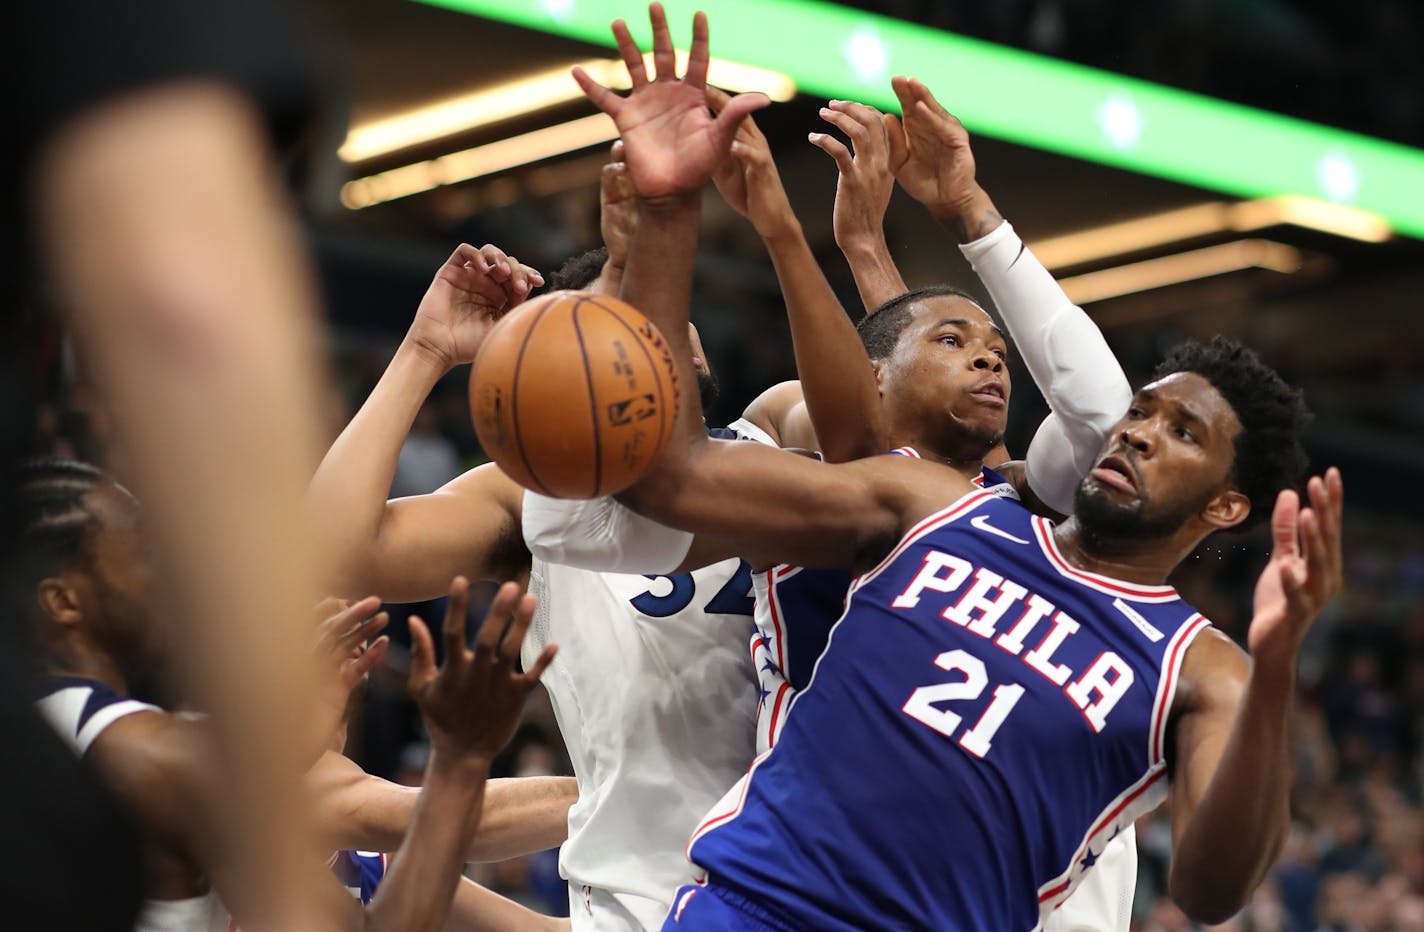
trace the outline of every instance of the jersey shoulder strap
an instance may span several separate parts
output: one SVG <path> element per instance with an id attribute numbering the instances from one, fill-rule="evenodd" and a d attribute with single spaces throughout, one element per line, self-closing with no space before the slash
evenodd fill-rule
<path id="1" fill-rule="evenodd" d="M 101 682 L 77 677 L 52 677 L 45 682 L 45 691 L 36 703 L 40 713 L 77 755 L 82 756 L 105 729 L 123 717 L 142 711 L 162 711 L 158 706 L 123 697 Z"/>

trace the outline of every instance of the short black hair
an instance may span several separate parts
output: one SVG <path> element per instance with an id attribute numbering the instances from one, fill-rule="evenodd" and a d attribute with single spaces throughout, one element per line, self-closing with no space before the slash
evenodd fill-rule
<path id="1" fill-rule="evenodd" d="M 1301 436 L 1310 418 L 1302 393 L 1288 384 L 1251 349 L 1219 335 L 1209 343 L 1191 341 L 1175 346 L 1153 372 L 1152 381 L 1180 372 L 1195 373 L 1210 382 L 1232 408 L 1243 427 L 1235 440 L 1235 457 L 1231 474 L 1232 483 L 1248 498 L 1251 507 L 1249 517 L 1237 527 L 1241 530 L 1264 521 L 1272 512 L 1275 498 L 1282 489 L 1299 488 L 1308 464 Z"/>
<path id="2" fill-rule="evenodd" d="M 569 258 L 547 278 L 548 291 L 569 290 L 583 290 L 593 283 L 600 275 L 604 266 L 608 260 L 608 251 L 604 245 Z"/>
<path id="3" fill-rule="evenodd" d="M 89 535 L 97 526 L 99 519 L 83 500 L 91 491 L 112 480 L 103 470 L 84 462 L 57 458 L 37 458 L 24 461 L 13 469 L 11 475 L 18 515 L 17 559 L 12 566 L 7 588 L 19 599 L 30 599 L 40 580 L 57 572 L 85 565 Z"/>
<path id="4" fill-rule="evenodd" d="M 911 309 L 916 302 L 926 297 L 954 296 L 966 299 L 978 306 L 979 302 L 974 296 L 956 287 L 940 284 L 915 289 L 888 300 L 873 310 L 858 323 L 857 330 L 871 360 L 885 360 L 892 355 L 904 330 L 911 318 Z"/>

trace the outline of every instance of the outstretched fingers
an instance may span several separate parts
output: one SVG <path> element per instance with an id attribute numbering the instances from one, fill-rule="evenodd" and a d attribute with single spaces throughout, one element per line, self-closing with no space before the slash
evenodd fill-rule
<path id="1" fill-rule="evenodd" d="M 807 137 L 811 143 L 825 152 L 835 161 L 841 174 L 850 174 L 854 169 L 853 157 L 849 149 L 839 140 L 828 134 L 812 132 Z"/>
<path id="2" fill-rule="evenodd" d="M 468 580 L 462 576 L 456 576 L 451 584 L 443 626 L 445 657 L 445 665 L 450 666 L 464 662 L 468 653 L 466 645 L 466 630 L 468 606 L 469 586 Z"/>
<path id="3" fill-rule="evenodd" d="M 743 120 L 756 111 L 770 105 L 770 98 L 761 93 L 743 93 L 730 98 L 723 109 L 716 115 L 713 125 L 714 137 L 720 149 L 725 150 L 729 147 Z"/>
<path id="4" fill-rule="evenodd" d="M 422 619 L 415 615 L 411 615 L 408 620 L 411 642 L 410 667 L 408 677 L 408 690 L 411 695 L 418 695 L 425 686 L 435 678 L 436 670 L 432 634 Z"/>
<path id="5" fill-rule="evenodd" d="M 343 678 L 348 686 L 353 687 L 374 668 L 387 651 L 390 643 L 389 637 L 383 635 L 374 641 L 356 656 L 344 664 L 342 670 Z"/>
<path id="6" fill-rule="evenodd" d="M 668 26 L 666 13 L 661 3 L 653 2 L 648 9 L 653 39 L 654 80 L 676 80 L 676 54 Z"/>
<path id="7" fill-rule="evenodd" d="M 499 644 L 500 658 L 512 666 L 517 662 L 524 638 L 532 622 L 538 603 L 537 598 L 527 594 L 519 598 L 507 631 Z"/>
<path id="8" fill-rule="evenodd" d="M 507 625 L 517 609 L 520 598 L 520 588 L 515 582 L 505 582 L 499 589 L 476 636 L 475 654 L 477 661 L 490 662 L 500 658 L 499 647 Z"/>
<path id="9" fill-rule="evenodd" d="M 1279 493 L 1272 513 L 1271 526 L 1273 547 L 1272 558 L 1299 556 L 1299 520 L 1300 504 L 1298 495 L 1294 490 L 1286 489 Z"/>
<path id="10" fill-rule="evenodd" d="M 643 56 L 632 36 L 626 22 L 620 18 L 614 21 L 611 27 L 620 56 L 629 74 L 631 86 L 635 89 L 648 83 Z"/>
<path id="11" fill-rule="evenodd" d="M 571 71 L 572 76 L 587 98 L 600 110 L 611 117 L 616 118 L 625 102 L 624 98 L 612 90 L 595 81 L 581 66 L 575 66 Z M 639 58 L 638 73 L 642 74 L 641 58 Z M 629 65 L 630 76 L 633 70 Z M 645 77 L 642 83 L 646 83 Z"/>
<path id="12" fill-rule="evenodd" d="M 708 22 L 705 12 L 698 11 L 693 18 L 693 35 L 684 82 L 693 87 L 700 88 L 706 86 L 710 58 L 709 53 L 709 41 Z"/>

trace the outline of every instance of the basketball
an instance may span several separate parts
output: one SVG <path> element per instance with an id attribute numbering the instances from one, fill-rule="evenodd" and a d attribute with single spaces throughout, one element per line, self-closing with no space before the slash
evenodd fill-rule
<path id="1" fill-rule="evenodd" d="M 473 421 L 481 446 L 506 474 L 527 488 L 557 498 L 585 499 L 617 493 L 638 480 L 670 439 L 678 404 L 676 373 L 669 346 L 657 328 L 637 310 L 616 298 L 583 292 L 562 291 L 534 298 L 512 312 L 490 332 L 476 357 L 471 373 L 470 398 Z"/>

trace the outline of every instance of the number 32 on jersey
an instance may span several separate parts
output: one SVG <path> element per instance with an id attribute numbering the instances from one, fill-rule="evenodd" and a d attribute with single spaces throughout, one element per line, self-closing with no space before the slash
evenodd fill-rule
<path id="1" fill-rule="evenodd" d="M 655 583 L 646 591 L 630 600 L 633 607 L 646 616 L 660 618 L 670 617 L 688 608 L 696 597 L 696 580 L 689 572 L 672 575 L 649 575 L 645 577 Z M 702 611 L 706 614 L 721 614 L 753 616 L 753 604 L 751 567 L 741 560 L 736 571 L 707 602 Z"/>

